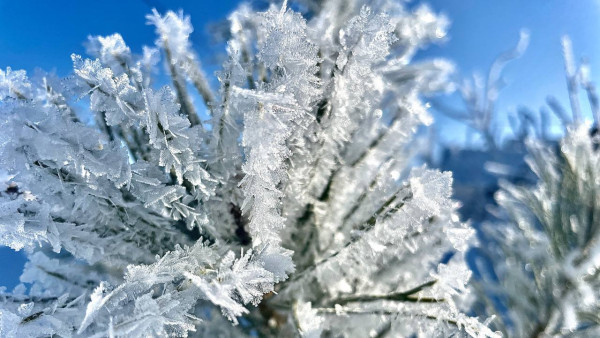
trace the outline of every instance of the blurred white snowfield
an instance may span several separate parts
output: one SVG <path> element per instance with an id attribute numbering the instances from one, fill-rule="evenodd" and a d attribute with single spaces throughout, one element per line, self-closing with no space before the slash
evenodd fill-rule
<path id="1" fill-rule="evenodd" d="M 137 337 L 156 336 L 305 336 L 309 337 L 496 336 L 485 324 L 461 311 L 470 275 L 463 258 L 474 230 L 459 221 L 451 194 L 452 175 L 423 167 L 411 168 L 415 148 L 411 142 L 418 126 L 432 122 L 419 96 L 444 88 L 451 66 L 443 61 L 409 63 L 418 48 L 444 37 L 446 21 L 423 6 L 408 12 L 398 1 L 333 1 L 300 3 L 309 21 L 284 3 L 259 13 L 244 4 L 231 15 L 227 58 L 219 75 L 220 89 L 214 93 L 189 42 L 191 23 L 182 13 L 150 14 L 147 19 L 157 30 L 156 47 L 145 47 L 140 56 L 132 53 L 119 34 L 90 38 L 87 49 L 93 60 L 73 54 L 74 74 L 62 80 L 48 76 L 29 81 L 23 71 L 0 71 L 0 162 L 10 176 L 0 195 L 0 243 L 17 250 L 26 250 L 29 260 L 16 290 L 0 292 L 0 337 L 50 336 Z M 151 80 L 162 57 L 173 85 L 155 90 Z M 77 100 L 90 103 L 86 112 L 75 109 Z"/>

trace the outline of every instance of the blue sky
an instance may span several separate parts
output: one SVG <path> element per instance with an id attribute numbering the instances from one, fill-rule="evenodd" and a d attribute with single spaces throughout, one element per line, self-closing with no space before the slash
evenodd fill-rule
<path id="1" fill-rule="evenodd" d="M 568 107 L 564 68 L 560 40 L 564 34 L 571 36 L 576 58 L 587 57 L 591 63 L 592 77 L 597 84 L 600 77 L 600 0 L 503 0 L 499 1 L 481 0 L 429 0 L 434 10 L 444 12 L 452 22 L 449 32 L 449 40 L 444 44 L 427 49 L 421 56 L 433 57 L 442 56 L 453 60 L 457 65 L 460 72 L 467 75 L 476 71 L 485 75 L 494 58 L 501 52 L 515 45 L 518 40 L 519 32 L 524 27 L 531 34 L 529 47 L 524 55 L 507 66 L 504 73 L 507 86 L 501 93 L 498 102 L 499 112 L 501 117 L 515 110 L 517 106 L 524 105 L 536 110 L 545 103 L 546 96 L 554 94 L 564 106 Z M 582 107 L 589 110 L 587 106 L 587 100 L 582 100 Z M 446 138 L 457 137 L 457 134 L 447 133 Z"/>
<path id="2" fill-rule="evenodd" d="M 561 35 L 571 35 L 576 56 L 588 56 L 592 66 L 592 78 L 599 82 L 600 67 L 600 0 L 431 0 L 427 2 L 437 11 L 445 13 L 452 22 L 448 41 L 442 45 L 431 47 L 421 53 L 418 58 L 444 57 L 452 60 L 461 72 L 468 75 L 473 72 L 485 73 L 496 56 L 517 42 L 520 29 L 527 28 L 531 34 L 531 43 L 525 55 L 507 67 L 505 74 L 508 85 L 499 98 L 499 110 L 504 115 L 519 105 L 526 105 L 537 110 L 543 104 L 548 94 L 556 95 L 564 106 L 568 104 L 560 44 Z M 233 0 L 209 1 L 126 0 L 82 1 L 69 1 L 65 0 L 43 1 L 24 0 L 16 1 L 0 0 L 0 68 L 26 69 L 31 74 L 36 67 L 49 71 L 54 69 L 59 76 L 67 75 L 71 68 L 70 53 L 84 54 L 85 49 L 82 44 L 89 35 L 105 35 L 119 32 L 134 52 L 140 52 L 142 44 L 151 45 L 155 38 L 152 27 L 146 25 L 145 16 L 153 6 L 162 11 L 166 9 L 182 9 L 191 16 L 195 29 L 192 40 L 205 64 L 215 64 L 215 59 L 209 56 L 222 51 L 222 46 L 214 45 L 208 36 L 206 25 L 223 19 L 240 2 Z M 15 286 L 23 262 L 22 256 L 13 254 L 9 249 L 0 248 L 0 285 Z M 442 136 L 450 140 L 460 137 L 461 133 L 451 131 Z"/>

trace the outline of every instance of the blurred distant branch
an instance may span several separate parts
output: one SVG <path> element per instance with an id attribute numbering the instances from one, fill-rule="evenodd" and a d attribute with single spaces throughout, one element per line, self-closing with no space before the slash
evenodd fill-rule
<path id="1" fill-rule="evenodd" d="M 457 85 L 462 100 L 464 104 L 464 108 L 454 108 L 450 107 L 439 100 L 434 100 L 432 103 L 436 110 L 451 118 L 463 123 L 472 128 L 482 135 L 486 142 L 486 146 L 496 148 L 496 144 L 492 122 L 495 109 L 495 105 L 500 91 L 505 85 L 502 79 L 502 72 L 509 62 L 522 56 L 528 45 L 529 41 L 529 33 L 522 29 L 517 45 L 513 48 L 500 54 L 491 66 L 485 81 L 480 77 L 474 75 L 471 80 L 465 80 L 461 83 Z"/>

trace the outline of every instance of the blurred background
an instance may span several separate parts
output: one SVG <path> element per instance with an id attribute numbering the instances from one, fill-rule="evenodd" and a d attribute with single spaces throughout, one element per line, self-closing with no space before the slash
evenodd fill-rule
<path id="1" fill-rule="evenodd" d="M 586 57 L 592 70 L 591 80 L 597 82 L 600 74 L 600 1 L 594 0 L 513 0 L 493 1 L 471 0 L 408 1 L 408 8 L 425 3 L 446 16 L 450 22 L 447 39 L 443 44 L 428 47 L 417 55 L 417 59 L 444 58 L 456 65 L 456 81 L 477 74 L 485 77 L 497 55 L 516 46 L 522 29 L 526 29 L 530 35 L 529 47 L 521 57 L 507 65 L 503 74 L 506 84 L 497 100 L 493 123 L 499 139 L 509 127 L 509 116 L 513 116 L 523 105 L 535 111 L 545 104 L 548 95 L 552 95 L 565 107 L 569 106 L 561 44 L 562 35 L 571 36 L 575 57 Z M 70 53 L 85 54 L 83 43 L 89 35 L 106 35 L 119 32 L 135 54 L 139 53 L 144 45 L 152 45 L 155 39 L 154 28 L 146 25 L 145 15 L 155 8 L 160 12 L 181 9 L 190 16 L 195 29 L 191 39 L 209 76 L 217 70 L 224 54 L 224 42 L 213 37 L 223 25 L 228 14 L 239 5 L 240 1 L 230 0 L 213 1 L 117 0 L 93 1 L 12 1 L 0 0 L 0 68 L 25 69 L 31 75 L 38 68 L 54 72 L 61 77 L 68 76 L 72 68 Z M 467 205 L 468 199 L 479 193 L 476 200 L 487 202 L 497 188 L 494 179 L 482 169 L 494 154 L 479 151 L 485 144 L 464 124 L 436 111 L 434 106 L 435 123 L 432 127 L 440 150 L 432 162 L 443 169 L 455 171 L 457 198 Z M 10 289 L 18 283 L 18 277 L 25 260 L 23 256 L 6 248 L 0 248 L 0 284 Z M 502 159 L 518 166 L 522 163 L 521 149 L 511 149 L 510 144 L 503 147 Z M 460 108 L 462 103 L 456 93 L 435 98 L 445 106 Z M 463 216 L 477 221 L 477 210 L 485 210 L 479 205 L 470 204 L 471 211 L 463 208 Z M 267 1 L 251 1 L 255 7 L 267 7 Z M 472 166 L 477 175 L 459 169 L 466 165 Z M 584 105 L 582 109 L 589 116 L 590 109 Z"/>

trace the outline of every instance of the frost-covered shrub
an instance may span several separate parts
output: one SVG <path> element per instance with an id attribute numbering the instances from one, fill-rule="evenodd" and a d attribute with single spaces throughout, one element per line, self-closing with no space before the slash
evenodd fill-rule
<path id="1" fill-rule="evenodd" d="M 474 284 L 481 289 L 481 295 L 489 297 L 487 304 L 488 311 L 499 315 L 495 324 L 510 336 L 521 337 L 534 337 L 544 334 L 551 336 L 565 334 L 581 337 L 598 336 L 600 332 L 600 229 L 598 218 L 600 210 L 600 189 L 597 169 L 600 164 L 600 155 L 597 150 L 597 137 L 590 137 L 588 124 L 572 125 L 557 149 L 541 141 L 530 141 L 528 162 L 540 180 L 535 187 L 514 185 L 506 182 L 495 198 L 513 223 L 491 225 L 486 228 L 496 239 L 487 256 L 494 257 L 494 274 L 484 274 L 484 279 Z"/>
<path id="2" fill-rule="evenodd" d="M 483 260 L 477 260 L 482 277 L 472 284 L 487 314 L 498 315 L 493 325 L 508 336 L 521 337 L 561 336 L 578 337 L 595 337 L 600 335 L 600 180 L 598 172 L 600 164 L 597 97 L 593 84 L 589 81 L 587 64 L 575 69 L 569 38 L 564 38 L 563 43 L 572 116 L 568 116 L 555 99 L 548 100 L 552 108 L 567 126 L 565 134 L 558 142 L 542 137 L 531 137 L 525 141 L 528 151 L 526 161 L 538 180 L 534 185 L 504 181 L 495 197 L 500 208 L 497 214 L 504 222 L 486 224 L 485 232 L 493 242 L 481 249 L 493 263 L 493 269 L 483 266 Z M 581 86 L 587 92 L 595 122 L 593 126 L 583 121 L 577 93 Z"/>
<path id="3" fill-rule="evenodd" d="M 411 138 L 418 126 L 431 120 L 418 96 L 441 87 L 449 67 L 442 61 L 409 64 L 417 48 L 444 36 L 445 21 L 423 6 L 410 13 L 396 2 L 376 1 L 366 8 L 361 1 L 332 1 L 317 4 L 309 21 L 283 4 L 258 13 L 245 5 L 231 15 L 227 60 L 218 76 L 221 90 L 214 94 L 189 43 L 190 21 L 180 13 L 150 14 L 147 20 L 158 30 L 157 48 L 144 48 L 142 55 L 134 55 L 119 35 L 89 38 L 88 51 L 95 59 L 73 55 L 74 75 L 62 81 L 47 77 L 31 83 L 22 71 L 0 71 L 0 162 L 11 178 L 0 196 L 0 240 L 3 245 L 26 250 L 30 258 L 21 277 L 22 284 L 10 293 L 0 293 L 0 335 L 8 337 L 37 336 L 187 336 L 191 330 L 202 336 L 276 335 L 281 336 L 417 336 L 494 335 L 485 325 L 459 311 L 470 275 L 462 258 L 474 230 L 458 221 L 451 195 L 451 175 L 422 167 L 411 168 Z M 152 75 L 162 53 L 174 87 L 153 88 Z M 71 106 L 73 99 L 89 100 L 89 112 L 79 112 Z M 205 104 L 195 104 L 189 91 L 197 90 Z"/>

